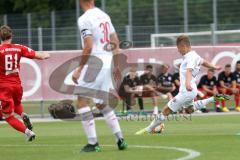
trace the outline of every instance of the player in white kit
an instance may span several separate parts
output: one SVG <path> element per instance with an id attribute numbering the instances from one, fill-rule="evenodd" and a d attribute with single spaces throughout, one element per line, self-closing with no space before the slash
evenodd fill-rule
<path id="1" fill-rule="evenodd" d="M 183 60 L 180 67 L 180 87 L 179 92 L 173 99 L 169 101 L 162 111 L 152 122 L 149 126 L 135 133 L 138 135 L 145 133 L 151 133 L 155 127 L 159 126 L 164 127 L 163 123 L 166 117 L 172 112 L 176 112 L 183 108 L 184 106 L 185 112 L 190 114 L 194 112 L 195 110 L 199 110 L 201 109 L 209 103 L 214 102 L 216 101 L 214 100 L 222 100 L 222 99 L 226 100 L 231 99 L 226 95 L 218 94 L 210 98 L 202 100 L 196 101 L 194 103 L 194 99 L 197 95 L 197 87 L 196 82 L 198 74 L 199 74 L 200 68 L 202 66 L 216 70 L 220 70 L 222 68 L 221 67 L 213 65 L 199 56 L 196 52 L 191 49 L 190 39 L 186 36 L 182 35 L 177 38 L 177 47 L 180 54 L 183 55 Z"/>
<path id="2" fill-rule="evenodd" d="M 83 44 L 82 56 L 79 67 L 74 71 L 72 78 L 75 83 L 80 86 L 96 90 L 96 94 L 98 94 L 97 91 L 103 91 L 108 92 L 111 87 L 112 82 L 111 75 L 111 66 L 113 54 L 118 54 L 119 50 L 119 42 L 118 37 L 112 24 L 110 17 L 99 8 L 95 7 L 94 0 L 80 0 L 80 4 L 82 9 L 83 9 L 84 13 L 78 20 L 78 26 L 80 31 Z M 78 97 L 78 101 L 77 105 L 79 114 L 84 117 L 84 115 L 93 118 L 83 118 L 82 121 L 83 128 L 88 139 L 88 144 L 80 151 L 87 152 L 98 152 L 101 150 L 98 143 L 97 138 L 95 126 L 95 122 L 89 105 L 89 99 L 93 99 L 93 100 L 102 113 L 107 123 L 111 129 L 116 138 L 116 140 L 119 150 L 123 150 L 127 148 L 127 145 L 123 138 L 123 137 L 118 120 L 113 110 L 108 109 L 114 106 L 108 106 L 105 104 L 103 99 L 98 99 L 84 96 L 80 94 Z M 94 70 L 101 69 L 97 76 L 94 82 L 86 82 L 84 78 L 86 73 L 86 69 L 90 67 Z M 116 48 L 111 52 L 105 50 L 104 47 L 108 44 L 110 44 L 110 42 L 115 44 Z M 96 57 L 101 60 L 102 66 L 100 64 L 100 68 L 95 64 L 98 62 L 89 59 L 90 55 Z M 120 73 L 120 72 L 115 62 L 115 69 L 116 73 Z"/>

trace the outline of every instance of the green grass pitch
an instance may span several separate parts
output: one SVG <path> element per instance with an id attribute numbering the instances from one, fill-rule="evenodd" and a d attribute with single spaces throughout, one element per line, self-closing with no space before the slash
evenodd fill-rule
<path id="1" fill-rule="evenodd" d="M 118 151 L 115 142 L 114 136 L 112 135 L 110 130 L 103 120 L 96 121 L 98 137 L 100 145 L 102 145 L 102 152 L 98 153 L 80 153 L 81 147 L 87 143 L 80 122 L 54 122 L 34 123 L 34 130 L 36 131 L 37 137 L 36 141 L 30 143 L 25 141 L 24 135 L 18 133 L 8 126 L 8 125 L 0 123 L 0 160 L 84 160 L 144 160 L 148 159 L 171 160 L 186 157 L 188 153 L 174 149 L 170 149 L 166 147 L 173 147 L 189 149 L 199 152 L 201 155 L 193 159 L 200 160 L 235 160 L 239 159 L 240 153 L 240 135 L 236 134 L 240 133 L 240 114 L 235 115 L 201 116 L 193 116 L 191 120 L 181 119 L 178 121 L 171 121 L 165 122 L 166 129 L 163 135 L 149 135 L 135 136 L 134 133 L 139 129 L 147 125 L 150 122 L 133 120 L 133 121 L 120 120 L 121 125 L 125 138 L 129 145 L 129 149 L 125 151 Z"/>

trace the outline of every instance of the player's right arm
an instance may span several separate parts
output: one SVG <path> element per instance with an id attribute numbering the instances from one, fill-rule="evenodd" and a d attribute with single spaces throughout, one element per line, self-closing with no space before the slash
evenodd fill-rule
<path id="1" fill-rule="evenodd" d="M 93 46 L 93 40 L 92 36 L 91 25 L 90 21 L 89 21 L 85 19 L 84 20 L 80 19 L 78 21 L 78 25 L 80 29 L 81 36 L 83 40 L 84 47 L 83 48 L 82 55 L 80 63 L 78 67 L 74 72 L 72 78 L 73 82 L 76 84 L 78 84 L 78 79 L 80 76 L 82 70 L 84 66 L 85 65 L 86 65 L 91 54 Z"/>
<path id="2" fill-rule="evenodd" d="M 112 51 L 113 55 L 114 71 L 114 76 L 115 80 L 121 80 L 122 75 L 121 77 L 120 62 L 119 63 L 120 56 L 119 58 L 120 53 L 119 44 L 119 40 L 118 36 L 116 32 L 112 32 L 110 35 L 110 42 L 116 45 L 113 46 L 115 46 Z"/>
<path id="3" fill-rule="evenodd" d="M 220 66 L 214 65 L 208 61 L 204 59 L 203 60 L 202 66 L 203 65 L 205 67 L 209 68 L 210 69 L 219 70 L 222 68 Z"/>

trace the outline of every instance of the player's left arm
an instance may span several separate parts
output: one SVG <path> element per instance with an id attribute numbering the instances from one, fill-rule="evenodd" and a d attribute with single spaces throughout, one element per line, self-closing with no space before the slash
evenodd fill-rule
<path id="1" fill-rule="evenodd" d="M 220 70 L 222 68 L 220 66 L 214 65 L 208 61 L 204 59 L 203 60 L 202 65 L 205 67 L 216 70 Z"/>
<path id="2" fill-rule="evenodd" d="M 118 36 L 116 32 L 114 32 L 110 34 L 110 42 L 114 44 L 114 47 L 112 51 L 114 57 L 113 62 L 114 60 L 114 65 L 115 67 L 119 67 L 118 55 L 120 54 L 119 41 L 119 40 Z"/>
<path id="3" fill-rule="evenodd" d="M 185 81 L 186 85 L 186 89 L 189 91 L 192 91 L 191 83 L 192 77 L 192 68 L 187 68 L 186 75 L 186 83 Z"/>
<path id="4" fill-rule="evenodd" d="M 235 79 L 233 79 L 232 81 L 232 85 L 231 89 L 232 87 L 232 92 L 236 94 L 237 93 L 240 91 L 237 89 L 237 83 Z"/>
<path id="5" fill-rule="evenodd" d="M 84 47 L 83 49 L 81 58 L 79 66 L 74 72 L 72 78 L 73 82 L 76 84 L 78 84 L 78 79 L 80 76 L 82 70 L 84 66 L 85 65 L 86 65 L 88 61 L 91 54 L 93 45 L 93 41 L 92 36 L 87 36 L 89 37 L 85 37 L 84 40 Z"/>
<path id="6" fill-rule="evenodd" d="M 36 52 L 35 55 L 34 59 L 43 60 L 50 58 L 50 54 L 46 52 Z"/>
<path id="7" fill-rule="evenodd" d="M 114 69 L 114 76 L 115 80 L 121 80 L 122 77 L 120 67 L 120 55 L 119 40 L 117 33 L 116 33 L 114 28 L 112 24 L 110 24 L 110 43 L 113 44 L 114 48 L 112 48 L 113 57 Z"/>

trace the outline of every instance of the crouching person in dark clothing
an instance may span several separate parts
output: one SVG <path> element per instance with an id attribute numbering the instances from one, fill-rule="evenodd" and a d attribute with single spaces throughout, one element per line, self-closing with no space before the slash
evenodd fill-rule
<path id="1" fill-rule="evenodd" d="M 130 70 L 129 74 L 126 76 L 124 78 L 120 88 L 121 93 L 120 95 L 123 99 L 126 105 L 127 111 L 128 114 L 132 114 L 132 110 L 133 106 L 135 106 L 136 103 L 135 98 L 137 98 L 140 110 L 140 114 L 143 115 L 147 114 L 144 112 L 143 99 L 141 98 L 142 94 L 143 87 L 141 83 L 140 79 L 137 74 L 136 69 L 137 68 L 132 67 Z"/>

